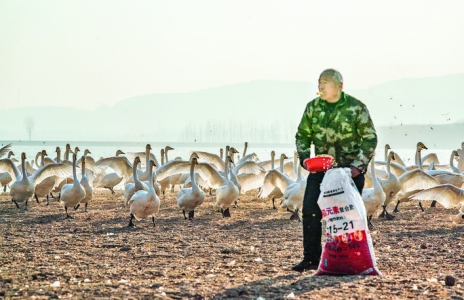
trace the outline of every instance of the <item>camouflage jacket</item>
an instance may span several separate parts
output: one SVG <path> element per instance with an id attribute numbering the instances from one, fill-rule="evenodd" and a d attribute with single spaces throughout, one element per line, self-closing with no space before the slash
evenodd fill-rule
<path id="1" fill-rule="evenodd" d="M 340 99 L 337 103 L 333 111 L 328 110 L 327 103 L 319 97 L 312 100 L 307 105 L 296 134 L 296 144 L 301 166 L 306 158 L 310 157 L 310 146 L 312 141 L 314 143 L 316 155 L 328 154 L 334 157 L 338 166 L 345 167 L 353 166 L 359 168 L 364 174 L 370 161 L 374 153 L 377 145 L 377 134 L 367 108 L 361 101 L 343 92 Z"/>

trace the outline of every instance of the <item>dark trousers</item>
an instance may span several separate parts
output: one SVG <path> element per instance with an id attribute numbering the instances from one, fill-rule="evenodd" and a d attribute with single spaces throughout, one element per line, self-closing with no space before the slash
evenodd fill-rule
<path id="1" fill-rule="evenodd" d="M 319 262 L 322 250 L 321 242 L 322 228 L 322 214 L 317 202 L 320 194 L 320 185 L 326 172 L 322 172 L 320 173 L 310 173 L 307 178 L 307 184 L 304 195 L 302 212 L 303 222 L 303 238 L 304 260 L 312 263 L 313 264 L 318 264 Z M 354 178 L 352 178 L 360 194 L 361 194 L 364 186 L 365 178 L 362 173 Z"/>

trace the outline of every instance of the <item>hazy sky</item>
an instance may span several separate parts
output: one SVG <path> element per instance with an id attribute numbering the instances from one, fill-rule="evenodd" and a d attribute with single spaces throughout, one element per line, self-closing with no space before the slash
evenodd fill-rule
<path id="1" fill-rule="evenodd" d="M 158 92 L 185 92 L 240 82 L 265 79 L 316 82 L 320 72 L 327 67 L 336 67 L 345 77 L 345 87 L 359 89 L 397 79 L 436 76 L 464 72 L 464 1 L 371 1 L 249 1 L 199 1 L 122 1 L 118 0 L 102 1 L 21 1 L 5 0 L 0 2 L 0 99 L 2 108 L 37 105 L 68 106 L 94 108 L 104 104 L 110 105 L 125 98 Z"/>

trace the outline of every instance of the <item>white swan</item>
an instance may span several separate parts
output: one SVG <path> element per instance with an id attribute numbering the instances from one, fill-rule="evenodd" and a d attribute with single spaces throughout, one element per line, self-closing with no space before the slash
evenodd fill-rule
<path id="1" fill-rule="evenodd" d="M 387 220 L 391 220 L 395 217 L 393 215 L 389 214 L 386 208 L 395 198 L 397 193 L 401 190 L 401 184 L 395 174 L 391 170 L 391 160 L 394 160 L 396 155 L 392 150 L 388 155 L 387 160 L 387 172 L 388 176 L 387 179 L 378 179 L 379 182 L 386 196 L 383 206 L 383 210 L 379 217 L 380 218 L 386 218 Z"/>
<path id="2" fill-rule="evenodd" d="M 28 199 L 33 195 L 35 186 L 37 183 L 50 176 L 56 175 L 63 176 L 69 176 L 71 171 L 68 165 L 49 164 L 42 167 L 37 170 L 31 175 L 27 177 L 26 168 L 26 155 L 23 151 L 21 155 L 21 170 L 20 172 L 12 160 L 7 158 L 0 160 L 0 171 L 6 171 L 11 175 L 14 181 L 11 185 L 10 194 L 12 200 L 16 205 L 19 208 L 18 202 L 22 202 L 25 201 L 25 210 L 27 210 Z"/>
<path id="3" fill-rule="evenodd" d="M 0 174 L 0 183 L 3 188 L 3 191 L 6 192 L 6 189 L 12 181 L 13 180 L 9 173 L 7 172 L 3 172 L 1 173 Z M 14 156 L 14 152 L 9 150 L 7 158 L 12 159 L 11 157 Z M 10 143 L 9 145 L 11 145 Z M 0 151 L 1 153 L 1 149 Z M 1 154 L 0 156 L 1 158 Z"/>
<path id="4" fill-rule="evenodd" d="M 225 171 L 224 184 L 217 188 L 216 193 L 216 201 L 213 207 L 215 210 L 220 209 L 223 217 L 230 217 L 230 211 L 229 209 L 232 203 L 233 203 L 237 200 L 239 195 L 239 191 L 237 187 L 233 182 L 229 180 L 230 167 L 230 163 L 233 162 L 232 157 L 228 155 L 225 161 Z"/>
<path id="5" fill-rule="evenodd" d="M 155 224 L 155 216 L 159 211 L 160 203 L 160 199 L 156 194 L 152 183 L 153 181 L 153 169 L 156 165 L 154 161 L 150 159 L 147 169 L 150 175 L 148 189 L 148 191 L 142 190 L 137 191 L 129 200 L 130 212 L 130 221 L 128 227 L 134 227 L 132 220 L 134 219 L 139 220 L 147 218 L 148 216 L 152 216 L 153 227 Z"/>
<path id="6" fill-rule="evenodd" d="M 397 203 L 394 212 L 399 212 L 398 207 L 401 202 L 406 202 L 410 201 L 409 196 L 418 192 L 421 190 L 430 188 L 441 184 L 438 181 L 430 175 L 425 172 L 422 168 L 421 157 L 421 149 L 428 149 L 422 142 L 418 142 L 416 148 L 416 161 L 418 168 L 406 172 L 398 178 L 401 185 L 401 190 L 396 194 Z M 419 202 L 421 209 L 423 210 L 421 203 Z"/>
<path id="7" fill-rule="evenodd" d="M 137 191 L 142 190 L 148 191 L 148 185 L 143 182 L 139 180 L 136 170 L 138 165 L 141 161 L 139 156 L 136 156 L 134 160 L 132 168 L 133 170 L 133 175 L 134 183 L 129 183 L 125 185 L 124 202 L 124 207 L 128 208 L 129 206 L 129 201 L 132 197 Z"/>
<path id="8" fill-rule="evenodd" d="M 84 154 L 80 160 L 81 165 L 82 175 L 80 182 L 81 186 L 84 188 L 85 192 L 85 196 L 75 208 L 76 211 L 78 207 L 79 207 L 81 203 L 85 204 L 84 212 L 87 212 L 87 207 L 90 200 L 92 200 L 93 196 L 94 189 L 91 183 L 92 181 L 87 177 L 86 170 L 87 158 Z"/>
<path id="9" fill-rule="evenodd" d="M 290 217 L 291 220 L 297 220 L 301 223 L 301 219 L 299 213 L 302 208 L 304 195 L 307 183 L 307 181 L 301 174 L 302 167 L 298 163 L 297 177 L 297 181 L 289 185 L 285 191 L 283 195 L 283 199 L 280 205 L 281 208 L 285 208 L 293 214 Z"/>
<path id="10" fill-rule="evenodd" d="M 47 207 L 49 204 L 49 195 L 52 191 L 56 184 L 56 177 L 54 176 L 49 176 L 43 180 L 39 183 L 35 185 L 34 192 L 34 196 L 38 204 L 39 202 L 39 197 L 46 197 L 47 201 Z M 42 167 L 46 164 L 45 161 L 45 156 L 48 155 L 46 151 L 47 150 L 42 150 L 41 153 L 41 167 Z M 48 164 L 52 163 L 56 163 L 56 162 L 52 160 L 48 160 Z"/>
<path id="11" fill-rule="evenodd" d="M 129 161 L 127 157 L 123 156 L 118 156 L 125 153 L 120 150 L 116 151 L 116 156 L 111 157 L 103 158 L 97 161 L 94 166 L 98 175 L 101 169 L 105 170 L 110 167 L 115 172 L 105 173 L 101 179 L 97 177 L 97 181 L 100 180 L 97 184 L 94 180 L 94 186 L 99 187 L 103 187 L 108 189 L 114 194 L 113 188 L 120 183 L 123 179 L 127 179 L 132 177 L 132 165 Z"/>
<path id="12" fill-rule="evenodd" d="M 73 178 L 74 182 L 71 184 L 65 184 L 62 188 L 60 194 L 60 200 L 64 206 L 66 213 L 66 218 L 73 218 L 68 213 L 68 207 L 76 207 L 86 196 L 86 192 L 84 188 L 80 183 L 77 177 L 76 166 L 77 156 L 74 152 L 72 157 L 73 161 Z"/>
<path id="13" fill-rule="evenodd" d="M 185 212 L 188 211 L 188 220 L 193 220 L 194 216 L 194 212 L 195 208 L 202 204 L 204 201 L 205 196 L 204 192 L 200 189 L 196 183 L 195 179 L 194 172 L 195 165 L 198 165 L 198 161 L 197 157 L 192 157 L 190 164 L 190 176 L 191 188 L 182 188 L 177 195 L 177 204 L 178 208 L 182 209 L 183 214 L 185 219 L 187 219 Z"/>
<path id="14" fill-rule="evenodd" d="M 289 177 L 281 172 L 277 169 L 270 169 L 267 173 L 264 179 L 263 184 L 260 191 L 258 195 L 259 198 L 264 198 L 269 197 L 272 199 L 273 209 L 276 209 L 275 203 L 275 199 L 283 197 L 285 191 L 291 183 L 295 183 Z M 280 169 L 283 169 L 283 165 L 284 161 L 287 157 L 283 152 L 280 159 Z M 271 162 L 271 167 L 273 167 L 275 163 Z M 271 153 L 271 157 L 274 157 L 272 151 Z"/>
<path id="15" fill-rule="evenodd" d="M 382 206 L 384 205 L 386 199 L 386 195 L 379 181 L 376 176 L 375 171 L 375 163 L 374 159 L 375 155 L 374 155 L 371 160 L 370 164 L 372 177 L 373 188 L 363 189 L 362 194 L 362 199 L 365 207 L 369 225 L 373 226 L 372 222 L 371 224 L 372 217 L 378 210 Z"/>

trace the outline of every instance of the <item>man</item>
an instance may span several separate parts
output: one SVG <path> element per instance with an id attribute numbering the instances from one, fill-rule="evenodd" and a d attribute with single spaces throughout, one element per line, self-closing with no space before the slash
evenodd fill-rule
<path id="1" fill-rule="evenodd" d="M 351 167 L 352 178 L 357 188 L 361 194 L 364 184 L 364 174 L 377 145 L 377 137 L 373 122 L 365 105 L 357 99 L 343 92 L 343 78 L 337 70 L 327 69 L 320 74 L 318 87 L 320 96 L 310 101 L 307 105 L 296 134 L 296 145 L 301 165 L 305 168 L 303 161 L 310 157 L 310 147 L 312 142 L 315 146 L 316 155 L 328 154 L 334 157 L 338 167 Z M 320 185 L 326 172 L 319 173 L 309 173 L 303 203 L 303 240 L 304 256 L 303 260 L 291 269 L 301 272 L 312 269 L 317 269 L 322 251 L 321 242 L 322 230 L 321 226 L 322 214 L 317 202 L 320 194 Z"/>

